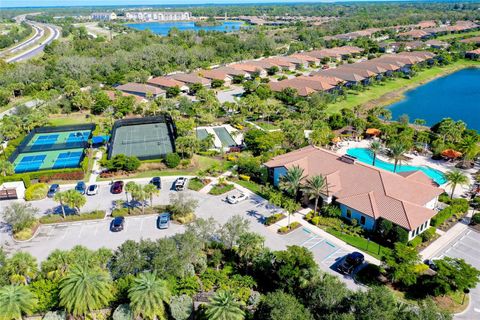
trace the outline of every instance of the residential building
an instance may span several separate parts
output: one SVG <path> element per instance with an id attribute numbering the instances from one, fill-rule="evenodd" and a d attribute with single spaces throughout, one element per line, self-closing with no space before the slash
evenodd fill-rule
<path id="1" fill-rule="evenodd" d="M 215 80 L 219 80 L 223 81 L 225 86 L 230 86 L 232 82 L 233 77 L 226 72 L 225 70 L 216 69 L 213 69 L 209 70 L 201 70 L 195 73 L 197 76 L 202 77 L 211 81 Z"/>
<path id="2" fill-rule="evenodd" d="M 287 170 L 297 166 L 301 168 L 306 178 L 318 175 L 324 176 L 327 186 L 321 197 L 324 203 L 333 203 L 338 205 L 344 218 L 358 221 L 359 225 L 368 230 L 374 229 L 380 219 L 385 219 L 408 231 L 408 240 L 412 239 L 426 230 L 430 224 L 430 220 L 436 213 L 435 209 L 439 195 L 445 191 L 435 185 L 433 181 L 420 171 L 411 171 L 398 174 L 356 161 L 354 157 L 342 156 L 332 152 L 312 146 L 310 146 L 276 157 L 264 164 L 268 169 L 269 179 L 277 187 L 282 176 L 286 174 Z"/>
<path id="3" fill-rule="evenodd" d="M 190 12 L 163 12 L 146 11 L 142 12 L 126 12 L 125 16 L 128 20 L 145 21 L 187 21 L 192 19 L 192 16 Z"/>
<path id="4" fill-rule="evenodd" d="M 115 20 L 117 19 L 117 15 L 113 12 L 95 12 L 91 14 L 91 19 L 94 20 L 108 21 Z"/>
<path id="5" fill-rule="evenodd" d="M 156 77 L 151 79 L 147 81 L 147 84 L 160 88 L 165 89 L 165 90 L 170 88 L 177 87 L 182 91 L 185 92 L 189 90 L 188 86 L 183 82 L 177 80 L 161 76 L 163 77 Z"/>
<path id="6" fill-rule="evenodd" d="M 155 98 L 159 96 L 165 96 L 165 90 L 148 84 L 136 83 L 131 82 L 121 85 L 117 86 L 116 89 L 121 91 L 127 93 L 141 97 L 146 98 Z"/>
<path id="7" fill-rule="evenodd" d="M 197 84 L 201 84 L 202 86 L 209 87 L 211 83 L 211 80 L 204 78 L 194 74 L 178 73 L 167 76 L 167 77 L 171 79 L 185 83 L 187 85 Z"/>

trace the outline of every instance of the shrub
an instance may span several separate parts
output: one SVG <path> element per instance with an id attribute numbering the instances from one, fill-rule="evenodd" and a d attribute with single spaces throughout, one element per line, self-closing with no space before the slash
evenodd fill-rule
<path id="1" fill-rule="evenodd" d="M 2 216 L 4 221 L 12 227 L 12 231 L 15 233 L 34 226 L 37 220 L 35 216 L 39 209 L 33 207 L 31 204 L 27 204 L 18 202 L 13 202 L 7 207 L 3 211 Z"/>
<path id="2" fill-rule="evenodd" d="M 276 213 L 266 218 L 265 223 L 266 226 L 268 226 L 272 225 L 285 218 L 287 217 L 284 214 L 280 213 Z"/>
<path id="3" fill-rule="evenodd" d="M 42 320 L 65 320 L 67 317 L 66 312 L 64 311 L 51 311 L 46 313 Z M 117 319 L 113 318 L 116 320 L 120 320 L 121 319 Z"/>
<path id="4" fill-rule="evenodd" d="M 480 213 L 475 213 L 472 217 L 471 221 L 472 221 L 473 224 L 480 224 Z"/>
<path id="5" fill-rule="evenodd" d="M 113 210 L 112 209 L 111 216 L 114 217 L 124 217 L 128 215 L 128 208 L 117 208 Z"/>
<path id="6" fill-rule="evenodd" d="M 170 305 L 170 309 L 172 316 L 175 320 L 185 320 L 189 319 L 193 311 L 193 302 L 192 298 L 187 295 L 183 294 L 184 295 L 176 296 L 172 296 L 171 298 Z"/>
<path id="7" fill-rule="evenodd" d="M 102 161 L 102 165 L 106 167 L 108 170 L 113 171 L 119 171 L 121 170 L 129 172 L 137 170 L 141 164 L 140 160 L 137 157 L 133 156 L 127 156 L 123 154 L 119 154 L 110 159 L 111 160 Z"/>
<path id="8" fill-rule="evenodd" d="M 46 196 L 49 188 L 47 184 L 43 183 L 37 183 L 39 184 L 34 184 L 28 187 L 25 192 L 25 200 L 29 201 L 38 200 L 44 199 Z"/>
<path id="9" fill-rule="evenodd" d="M 250 181 L 250 176 L 246 175 L 244 175 L 240 174 L 239 177 L 240 180 L 246 181 Z"/>
<path id="10" fill-rule="evenodd" d="M 290 225 L 282 227 L 279 228 L 277 232 L 280 234 L 285 234 L 290 232 L 300 227 L 302 225 L 299 222 L 295 221 L 291 223 L 290 224 Z"/>
<path id="11" fill-rule="evenodd" d="M 33 230 L 30 228 L 26 228 L 14 233 L 14 238 L 17 240 L 23 241 L 31 239 L 33 235 Z"/>
<path id="12" fill-rule="evenodd" d="M 339 207 L 334 205 L 324 205 L 321 209 L 321 215 L 328 217 L 340 217 L 341 215 L 341 211 Z"/>
<path id="13" fill-rule="evenodd" d="M 421 236 L 418 236 L 416 237 L 409 242 L 409 245 L 415 248 L 420 245 L 423 241 Z"/>
<path id="14" fill-rule="evenodd" d="M 429 228 L 423 232 L 420 236 L 421 237 L 423 242 L 425 242 L 429 241 L 433 239 L 436 233 L 436 229 L 433 227 L 431 227 Z"/>
<path id="15" fill-rule="evenodd" d="M 187 196 L 181 192 L 180 193 L 172 195 L 170 199 L 170 204 L 167 209 L 172 213 L 172 219 L 176 220 L 182 223 L 187 223 L 184 221 L 192 221 L 195 217 L 193 213 L 198 206 L 198 201 Z M 193 214 L 193 219 L 192 217 Z"/>
<path id="16" fill-rule="evenodd" d="M 458 218 L 464 213 L 468 211 L 468 201 L 465 199 L 454 199 L 451 201 L 451 205 L 443 209 L 434 216 L 431 220 L 431 225 L 435 227 L 439 226 L 447 220 L 454 216 Z"/>
<path id="17" fill-rule="evenodd" d="M 166 155 L 165 159 L 165 163 L 168 168 L 175 168 L 179 165 L 181 160 L 180 156 L 176 153 L 170 153 Z"/>
<path id="18" fill-rule="evenodd" d="M 31 184 L 31 180 L 29 175 L 24 175 L 23 177 L 22 175 L 22 180 L 26 188 L 28 188 Z"/>
<path id="19" fill-rule="evenodd" d="M 197 177 L 190 179 L 188 183 L 188 189 L 192 190 L 197 191 L 203 188 L 206 185 Z"/>

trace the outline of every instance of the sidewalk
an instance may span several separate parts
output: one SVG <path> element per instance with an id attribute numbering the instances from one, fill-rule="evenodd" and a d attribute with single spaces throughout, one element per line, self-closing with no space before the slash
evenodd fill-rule
<path id="1" fill-rule="evenodd" d="M 468 229 L 468 225 L 464 223 L 460 222 L 451 228 L 436 240 L 423 250 L 420 253 L 423 260 L 428 259 L 435 257 L 437 253 L 447 246 L 464 232 Z"/>

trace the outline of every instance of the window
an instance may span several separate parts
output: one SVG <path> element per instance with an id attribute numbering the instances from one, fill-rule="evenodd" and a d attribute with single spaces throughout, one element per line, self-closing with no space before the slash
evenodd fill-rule
<path id="1" fill-rule="evenodd" d="M 364 225 L 365 225 L 366 221 L 366 218 L 363 216 L 361 216 L 360 221 L 361 224 Z"/>
<path id="2" fill-rule="evenodd" d="M 350 209 L 347 209 L 346 214 L 348 219 L 349 218 L 350 219 L 352 217 L 352 213 Z"/>

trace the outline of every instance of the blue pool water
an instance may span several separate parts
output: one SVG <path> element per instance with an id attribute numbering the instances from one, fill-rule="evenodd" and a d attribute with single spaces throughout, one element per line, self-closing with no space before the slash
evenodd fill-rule
<path id="1" fill-rule="evenodd" d="M 400 102 L 392 104 L 389 108 L 391 110 L 393 119 L 397 119 L 401 114 L 407 114 L 412 122 L 416 119 L 424 119 L 430 127 L 444 118 L 449 117 L 455 120 L 462 120 L 467 124 L 468 128 L 480 131 L 480 110 L 478 102 L 480 99 L 480 68 L 467 68 L 444 77 L 439 78 L 406 93 L 406 98 Z"/>
<path id="2" fill-rule="evenodd" d="M 162 35 L 168 35 L 170 29 L 175 28 L 179 29 L 181 31 L 185 31 L 190 30 L 197 31 L 201 30 L 210 31 L 215 31 L 228 32 L 237 31 L 243 26 L 243 22 L 233 21 L 226 21 L 222 23 L 222 25 L 217 26 L 213 26 L 197 27 L 194 22 L 186 21 L 184 22 L 158 22 L 136 23 L 126 24 L 130 27 L 139 30 L 144 30 L 148 29 L 157 34 Z"/>
<path id="3" fill-rule="evenodd" d="M 427 166 L 412 166 L 403 164 L 397 166 L 396 172 L 413 171 L 420 170 L 438 184 L 440 185 L 445 184 L 446 180 L 443 173 L 435 169 L 431 168 Z M 373 161 L 373 155 L 369 149 L 363 148 L 351 148 L 347 150 L 347 154 L 356 157 L 360 161 L 367 164 L 372 165 Z M 375 162 L 375 167 L 376 167 L 393 172 L 394 168 L 394 164 L 387 162 L 381 160 L 377 158 Z"/>

